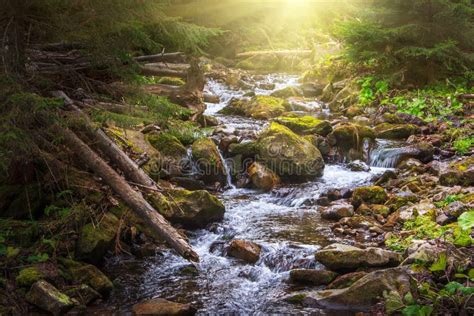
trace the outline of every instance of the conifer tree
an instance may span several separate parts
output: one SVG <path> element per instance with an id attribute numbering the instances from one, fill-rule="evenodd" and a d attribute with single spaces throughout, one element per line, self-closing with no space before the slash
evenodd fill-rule
<path id="1" fill-rule="evenodd" d="M 472 70 L 474 62 L 474 7 L 471 0 L 380 0 L 369 2 L 361 18 L 343 23 L 338 31 L 340 37 L 346 45 L 346 57 L 351 61 L 364 64 L 387 74 L 398 74 L 399 78 L 418 83 L 428 83 L 441 78 L 454 75 L 459 75 Z"/>

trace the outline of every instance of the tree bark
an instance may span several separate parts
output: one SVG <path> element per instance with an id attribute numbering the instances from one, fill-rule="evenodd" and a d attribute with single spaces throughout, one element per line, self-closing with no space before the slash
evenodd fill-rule
<path id="1" fill-rule="evenodd" d="M 176 52 L 174 53 L 166 53 L 153 55 L 149 55 L 136 57 L 133 59 L 137 62 L 174 62 L 181 63 L 186 61 L 186 58 L 184 54 L 180 52 Z"/>
<path id="2" fill-rule="evenodd" d="M 185 258 L 195 262 L 199 261 L 199 256 L 183 238 L 143 197 L 141 193 L 133 190 L 131 186 L 85 143 L 71 131 L 68 129 L 58 127 L 58 131 L 63 137 L 65 143 L 70 150 L 74 153 L 112 188 L 115 193 L 119 195 L 124 202 L 141 218 L 152 231 L 167 242 L 169 246 L 176 250 L 178 254 Z"/>
<path id="3" fill-rule="evenodd" d="M 165 67 L 157 66 L 156 66 L 152 64 L 148 64 L 140 67 L 141 74 L 147 76 L 160 76 L 177 77 L 185 79 L 187 78 L 187 71 L 185 70 L 179 70 Z"/>

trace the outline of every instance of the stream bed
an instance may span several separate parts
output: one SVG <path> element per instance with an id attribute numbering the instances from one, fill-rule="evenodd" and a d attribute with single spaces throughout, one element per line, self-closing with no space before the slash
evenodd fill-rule
<path id="1" fill-rule="evenodd" d="M 108 272 L 115 277 L 116 289 L 109 302 L 110 306 L 115 306 L 122 311 L 129 311 L 132 305 L 143 300 L 158 297 L 184 303 L 190 303 L 197 308 L 200 315 L 217 314 L 248 315 L 271 314 L 308 314 L 325 315 L 331 312 L 305 308 L 286 303 L 283 298 L 298 288 L 288 282 L 289 270 L 297 268 L 314 268 L 320 266 L 314 259 L 315 250 L 334 242 L 354 243 L 351 236 L 343 237 L 333 235 L 330 222 L 322 219 L 314 202 L 322 193 L 333 188 L 351 188 L 370 183 L 373 178 L 387 170 L 388 163 L 377 164 L 376 159 L 370 159 L 373 166 L 369 172 L 354 172 L 340 164 L 326 164 L 323 177 L 307 183 L 281 186 L 270 193 L 262 193 L 247 189 L 237 189 L 229 183 L 228 189 L 218 195 L 227 208 L 223 222 L 214 224 L 206 230 L 198 230 L 190 233 L 190 242 L 199 255 L 201 260 L 194 269 L 191 264 L 168 250 L 143 260 L 120 257 L 108 263 Z M 233 90 L 218 82 L 209 81 L 206 89 L 220 97 L 220 104 L 209 104 L 206 114 L 215 116 L 223 125 L 236 129 L 246 129 L 261 130 L 267 123 L 247 118 L 219 115 L 219 111 L 234 97 L 241 97 L 246 91 Z M 233 238 L 249 240 L 262 245 L 262 253 L 258 262 L 252 265 L 226 256 L 223 250 L 224 244 Z M 275 83 L 275 90 L 297 85 L 297 76 L 275 74 L 262 77 L 257 83 Z M 315 100 L 307 100 L 307 107 L 321 108 L 317 115 L 328 115 L 327 109 Z M 269 95 L 273 90 L 255 89 L 254 93 Z"/>

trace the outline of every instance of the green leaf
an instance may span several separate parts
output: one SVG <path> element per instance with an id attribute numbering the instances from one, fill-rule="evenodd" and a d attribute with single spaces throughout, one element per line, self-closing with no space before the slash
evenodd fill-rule
<path id="1" fill-rule="evenodd" d="M 387 292 L 386 291 L 383 293 L 385 300 L 385 309 L 388 314 L 391 314 L 401 309 L 405 306 L 400 295 L 397 291 L 393 291 Z"/>
<path id="2" fill-rule="evenodd" d="M 474 279 L 474 268 L 472 268 L 468 271 L 468 275 L 470 279 Z"/>
<path id="3" fill-rule="evenodd" d="M 6 250 L 6 255 L 8 258 L 12 258 L 17 256 L 20 252 L 20 249 L 18 248 L 13 247 L 9 246 L 8 246 Z"/>
<path id="4" fill-rule="evenodd" d="M 415 305 L 411 305 L 406 307 L 402 310 L 402 314 L 405 316 L 430 316 L 433 311 L 433 307 L 431 306 Z"/>
<path id="5" fill-rule="evenodd" d="M 47 261 L 49 259 L 49 255 L 46 253 L 41 253 L 39 254 L 33 255 L 28 257 L 27 260 L 28 262 L 33 263 L 38 263 Z"/>
<path id="6" fill-rule="evenodd" d="M 448 282 L 450 283 L 446 284 L 444 288 L 448 294 L 453 295 L 455 294 L 457 290 L 463 287 L 463 285 L 457 282 L 453 281 L 454 282 Z"/>
<path id="7" fill-rule="evenodd" d="M 458 219 L 458 223 L 459 227 L 461 227 L 462 230 L 469 230 L 473 228 L 474 226 L 474 210 L 470 210 L 462 214 Z"/>
<path id="8" fill-rule="evenodd" d="M 430 266 L 429 270 L 432 272 L 443 271 L 446 269 L 447 259 L 446 253 L 441 253 L 437 260 Z"/>

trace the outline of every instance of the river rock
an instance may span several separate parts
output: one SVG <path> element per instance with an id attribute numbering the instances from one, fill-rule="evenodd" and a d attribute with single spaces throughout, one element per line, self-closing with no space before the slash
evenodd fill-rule
<path id="1" fill-rule="evenodd" d="M 436 209 L 436 206 L 429 201 L 427 200 L 423 200 L 425 201 L 420 201 L 420 202 L 410 206 L 405 206 L 401 208 L 400 209 L 400 213 L 398 219 L 403 222 L 404 221 L 411 220 L 415 218 L 416 216 L 425 214 L 432 210 Z"/>
<path id="2" fill-rule="evenodd" d="M 401 256 L 394 252 L 377 248 L 370 247 L 365 249 L 361 249 L 356 247 L 337 243 L 328 246 L 318 251 L 315 255 L 316 260 L 332 270 L 354 270 L 361 267 L 376 267 L 393 266 L 401 262 Z"/>
<path id="3" fill-rule="evenodd" d="M 352 121 L 356 124 L 358 125 L 365 126 L 370 126 L 370 119 L 364 116 L 362 116 L 358 115 L 358 116 L 353 117 Z"/>
<path id="4" fill-rule="evenodd" d="M 440 169 L 439 174 L 439 180 L 442 185 L 449 186 L 453 186 L 457 185 L 468 186 L 474 185 L 474 157 L 467 157 L 451 163 L 447 165 L 443 165 Z"/>
<path id="5" fill-rule="evenodd" d="M 186 228 L 194 229 L 195 228 L 204 228 L 210 223 L 222 220 L 225 212 L 225 206 L 215 196 L 204 190 L 193 191 L 183 190 L 170 190 L 167 192 L 169 196 L 153 194 L 148 194 L 148 201 L 167 219 L 173 223 L 182 225 Z"/>
<path id="6" fill-rule="evenodd" d="M 30 303 L 54 315 L 60 315 L 65 313 L 71 309 L 75 305 L 71 298 L 66 295 L 49 283 L 43 280 L 40 280 L 33 284 L 31 288 L 26 295 L 26 300 Z"/>
<path id="7" fill-rule="evenodd" d="M 362 271 L 357 271 L 359 272 L 355 272 L 344 274 L 339 276 L 326 287 L 326 289 L 341 289 L 350 287 L 355 282 L 363 277 L 369 273 Z"/>
<path id="8" fill-rule="evenodd" d="M 326 285 L 333 281 L 338 275 L 337 273 L 327 270 L 300 269 L 290 270 L 290 280 L 294 283 L 299 283 L 308 284 L 316 286 L 322 285 Z"/>
<path id="9" fill-rule="evenodd" d="M 373 131 L 370 127 L 353 124 L 339 124 L 333 128 L 333 132 L 330 133 L 327 137 L 329 144 L 333 146 L 337 146 L 339 150 L 339 154 L 350 161 L 352 160 L 361 159 L 363 156 L 362 148 L 365 141 L 372 141 L 375 139 L 375 135 Z"/>
<path id="10" fill-rule="evenodd" d="M 98 223 L 89 223 L 82 227 L 79 241 L 77 245 L 77 251 L 78 257 L 93 263 L 99 263 L 114 243 L 117 231 L 119 220 L 114 214 L 106 213 L 99 221 Z"/>
<path id="11" fill-rule="evenodd" d="M 226 107 L 220 111 L 221 114 L 232 115 L 236 115 L 250 117 L 256 119 L 266 120 L 277 117 L 281 115 L 289 109 L 288 104 L 282 99 L 270 96 L 264 96 L 258 95 L 249 100 L 241 99 L 232 99 Z"/>
<path id="12" fill-rule="evenodd" d="M 275 83 L 260 83 L 259 85 L 258 83 L 258 88 L 264 90 L 271 90 L 275 89 Z"/>
<path id="13" fill-rule="evenodd" d="M 414 134 L 418 131 L 418 127 L 414 125 L 410 124 L 397 124 L 384 123 L 377 125 L 374 129 L 377 138 L 388 139 L 405 139 Z"/>
<path id="14" fill-rule="evenodd" d="M 307 292 L 303 294 L 302 303 L 307 306 L 322 307 L 338 310 L 368 311 L 374 305 L 383 299 L 383 293 L 396 292 L 401 298 L 411 291 L 411 286 L 410 282 L 411 278 L 406 268 L 391 268 L 372 272 L 361 278 L 349 287 L 344 289 L 338 289 Z"/>
<path id="15" fill-rule="evenodd" d="M 253 162 L 249 167 L 247 171 L 253 186 L 256 189 L 264 191 L 271 191 L 280 181 L 277 175 L 272 171 L 267 168 L 263 165 L 257 162 Z"/>
<path id="16" fill-rule="evenodd" d="M 209 138 L 201 138 L 193 143 L 191 148 L 192 150 L 192 156 L 199 170 L 202 179 L 205 183 L 213 185 L 216 181 L 224 185 L 226 182 L 226 173 L 224 163 L 219 152 L 217 147 L 213 140 Z"/>
<path id="17" fill-rule="evenodd" d="M 147 136 L 147 140 L 154 148 L 158 150 L 160 154 L 159 163 L 159 167 L 167 173 L 171 177 L 177 176 L 181 176 L 185 170 L 186 164 L 184 163 L 187 159 L 187 150 L 183 145 L 176 137 L 166 133 L 152 133 Z"/>
<path id="18" fill-rule="evenodd" d="M 261 247 L 257 244 L 253 242 L 245 240 L 233 240 L 230 244 L 227 252 L 229 256 L 240 259 L 249 263 L 253 263 L 257 262 L 260 256 L 261 251 Z"/>
<path id="19" fill-rule="evenodd" d="M 387 193 L 385 191 L 382 187 L 378 186 L 366 186 L 364 187 L 359 187 L 354 190 L 352 196 L 352 203 L 356 208 L 363 203 L 372 204 L 383 204 L 387 201 L 388 197 Z"/>
<path id="20" fill-rule="evenodd" d="M 303 92 L 299 88 L 295 87 L 288 87 L 272 92 L 271 96 L 279 98 L 285 99 L 293 97 L 298 97 L 303 96 Z"/>
<path id="21" fill-rule="evenodd" d="M 326 209 L 321 212 L 321 217 L 328 220 L 334 220 L 336 221 L 341 219 L 345 217 L 350 217 L 354 215 L 354 208 L 351 204 L 345 203 L 342 203 L 338 204 L 334 204 L 330 206 Z"/>
<path id="22" fill-rule="evenodd" d="M 71 260 L 67 259 L 63 259 L 62 263 L 66 268 L 70 274 L 72 278 L 76 283 L 85 284 L 91 287 L 102 295 L 107 297 L 113 289 L 113 284 L 107 276 L 99 270 L 96 266 L 89 264 L 85 264 Z"/>
<path id="23" fill-rule="evenodd" d="M 313 179 L 322 175 L 324 167 L 324 161 L 318 149 L 312 144 L 286 127 L 272 121 L 270 126 L 261 134 L 257 140 L 256 145 L 259 161 L 275 172 L 279 176 L 287 180 L 303 181 L 309 179 Z"/>
<path id="24" fill-rule="evenodd" d="M 182 304 L 173 302 L 163 299 L 159 298 L 155 298 L 133 306 L 132 311 L 134 316 L 142 316 L 157 315 L 184 316 L 191 316 L 196 314 L 196 309 L 189 304 Z"/>
<path id="25" fill-rule="evenodd" d="M 276 122 L 287 127 L 297 134 L 317 134 L 323 136 L 327 136 L 332 130 L 332 126 L 328 121 L 320 120 L 314 117 L 310 116 L 280 116 L 275 119 Z"/>
<path id="26" fill-rule="evenodd" d="M 348 166 L 351 171 L 358 172 L 366 172 L 370 171 L 370 167 L 364 162 L 360 160 L 356 160 L 349 163 Z"/>
<path id="27" fill-rule="evenodd" d="M 99 298 L 102 296 L 99 293 L 89 286 L 85 284 L 80 284 L 82 285 L 75 286 L 67 289 L 65 292 L 69 297 L 76 300 L 77 301 L 82 305 L 87 305 Z"/>
<path id="28" fill-rule="evenodd" d="M 314 98 L 319 96 L 323 93 L 324 85 L 322 84 L 307 82 L 308 83 L 303 83 L 300 87 L 303 93 L 304 97 L 310 98 Z"/>

